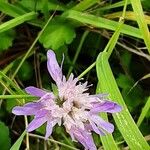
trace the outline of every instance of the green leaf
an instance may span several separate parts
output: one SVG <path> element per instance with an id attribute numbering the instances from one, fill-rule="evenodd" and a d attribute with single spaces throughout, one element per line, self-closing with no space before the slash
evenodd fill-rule
<path id="1" fill-rule="evenodd" d="M 6 99 L 6 107 L 7 111 L 11 113 L 13 108 L 17 105 L 18 105 L 18 101 L 17 103 L 16 99 L 12 99 L 10 100 Z"/>
<path id="2" fill-rule="evenodd" d="M 144 107 L 143 108 L 141 113 L 137 122 L 137 125 L 140 126 L 145 117 L 148 112 L 150 108 L 150 97 L 148 97 L 148 99 Z"/>
<path id="3" fill-rule="evenodd" d="M 14 17 L 18 17 L 18 16 L 26 13 L 26 12 L 18 7 L 17 7 L 14 5 L 7 2 L 0 2 L 0 11 L 1 11 L 6 14 Z"/>
<path id="4" fill-rule="evenodd" d="M 142 0 L 142 5 L 144 9 L 144 10 L 148 11 L 150 9 L 150 5 L 149 0 Z"/>
<path id="5" fill-rule="evenodd" d="M 143 90 L 139 87 L 134 88 L 131 92 L 129 92 L 131 88 L 131 87 L 127 88 L 126 88 L 122 90 L 122 95 L 126 104 L 131 112 L 134 110 L 136 110 L 136 108 L 143 100 L 143 95 L 144 97 L 143 92 Z"/>
<path id="6" fill-rule="evenodd" d="M 57 18 L 50 22 L 46 29 L 44 31 L 39 40 L 44 46 L 46 48 L 48 48 L 57 49 L 66 44 L 70 44 L 75 37 L 75 32 L 73 26 L 67 22 L 62 20 L 59 18 Z"/>
<path id="7" fill-rule="evenodd" d="M 121 62 L 123 63 L 124 67 L 129 68 L 131 63 L 132 55 L 130 52 L 126 51 L 125 50 L 121 56 Z"/>
<path id="8" fill-rule="evenodd" d="M 133 108 L 135 109 L 141 102 L 143 99 L 143 91 L 141 87 L 139 85 L 133 88 L 134 82 L 134 80 L 130 77 L 126 75 L 122 74 L 119 74 L 118 78 L 116 78 L 116 80 L 118 87 L 122 89 L 122 91 L 121 92 L 126 104 L 127 104 L 128 107 L 131 112 Z"/>
<path id="9" fill-rule="evenodd" d="M 65 17 L 69 19 L 73 19 L 82 23 L 84 24 L 82 25 L 88 24 L 93 26 L 94 27 L 102 28 L 111 30 L 115 31 L 117 28 L 119 23 L 115 21 L 100 17 L 93 15 L 72 10 L 70 10 L 68 11 L 63 14 L 64 16 Z M 131 26 L 129 25 L 123 24 L 123 25 L 120 32 L 131 36 L 139 38 L 143 38 L 139 29 Z"/>
<path id="10" fill-rule="evenodd" d="M 130 0 L 134 11 L 136 15 L 136 19 L 141 33 L 145 43 L 147 47 L 147 49 L 150 55 L 150 35 L 148 25 L 147 25 L 143 10 L 141 3 L 141 0 Z"/>
<path id="11" fill-rule="evenodd" d="M 8 150 L 10 148 L 11 144 L 11 140 L 9 136 L 9 130 L 7 126 L 2 122 L 0 122 L 0 149 L 3 150 Z"/>
<path id="12" fill-rule="evenodd" d="M 106 52 L 102 52 L 98 57 L 96 62 L 96 66 L 97 74 L 100 85 L 100 90 L 104 92 L 105 93 L 109 93 L 110 95 L 111 100 L 113 100 L 115 101 L 122 106 L 122 111 L 113 115 L 113 117 L 119 130 L 130 148 L 131 149 L 136 150 L 134 149 L 145 150 L 149 150 L 150 148 L 148 144 L 144 138 L 141 133 L 131 116 L 124 101 L 116 83 L 115 79 L 111 70 L 110 66 L 108 62 L 108 53 Z"/>
<path id="13" fill-rule="evenodd" d="M 18 70 L 18 74 L 17 74 L 19 78 L 21 81 L 25 81 L 30 80 L 33 76 L 33 68 L 31 67 L 33 67 L 31 63 L 28 61 L 24 61 L 24 62 L 19 71 Z M 16 60 L 16 65 L 15 63 L 14 67 L 19 65 L 17 63 L 21 62 L 20 61 L 19 58 L 17 62 Z"/>
<path id="14" fill-rule="evenodd" d="M 132 82 L 130 78 L 129 80 L 129 77 L 121 73 L 122 74 L 119 74 L 117 79 L 116 80 L 117 83 L 119 87 L 124 89 L 129 88 L 131 88 L 133 86 L 134 82 L 133 81 Z"/>
<path id="15" fill-rule="evenodd" d="M 19 16 L 15 18 L 0 25 L 0 33 L 8 30 L 14 27 L 23 23 L 23 22 L 31 20 L 36 18 L 37 14 L 34 12 L 29 12 L 31 13 L 27 13 L 23 15 Z"/>
<path id="16" fill-rule="evenodd" d="M 124 6 L 125 2 L 126 1 L 121 1 L 114 3 L 106 4 L 106 6 L 98 8 L 100 9 L 98 10 L 108 10 L 113 9 Z M 127 4 L 128 5 L 132 2 L 128 1 Z"/>
<path id="17" fill-rule="evenodd" d="M 22 5 L 22 6 L 30 11 L 44 10 L 43 9 L 45 4 L 45 0 L 23 0 L 16 2 L 20 5 Z M 62 6 L 64 5 L 60 3 L 55 0 L 50 0 L 52 1 L 48 1 L 46 5 L 47 5 L 49 11 L 50 10 L 61 10 L 59 11 L 64 10 L 65 6 Z"/>
<path id="18" fill-rule="evenodd" d="M 99 2 L 99 0 L 81 0 L 83 1 L 79 1 L 81 2 L 79 3 L 73 8 L 74 10 L 83 11 L 89 8 Z"/>
<path id="19" fill-rule="evenodd" d="M 13 41 L 15 36 L 15 31 L 13 30 L 9 30 L 7 31 L 6 31 L 2 33 L 0 33 L 0 38 L 1 36 L 0 41 L 0 51 L 8 49 L 11 45 L 12 46 Z"/>
<path id="20" fill-rule="evenodd" d="M 118 22 L 118 26 L 116 30 L 112 36 L 104 50 L 105 52 L 106 50 L 109 58 L 110 56 L 113 51 L 119 37 L 121 29 L 123 25 L 123 20 L 120 20 L 119 24 Z M 118 147 L 112 135 L 113 134 L 109 134 L 105 136 L 100 137 L 102 138 L 101 139 L 104 149 L 107 150 L 112 149 L 112 146 L 114 150 L 118 150 Z M 103 91 L 100 85 L 100 82 L 98 82 L 98 85 L 96 91 L 98 93 L 104 92 Z M 105 113 L 101 114 L 100 116 L 106 120 L 108 120 L 107 114 Z"/>
<path id="21" fill-rule="evenodd" d="M 11 150 L 20 150 L 20 147 L 24 137 L 26 133 L 26 132 L 25 130 L 22 134 L 14 144 L 10 149 Z"/>

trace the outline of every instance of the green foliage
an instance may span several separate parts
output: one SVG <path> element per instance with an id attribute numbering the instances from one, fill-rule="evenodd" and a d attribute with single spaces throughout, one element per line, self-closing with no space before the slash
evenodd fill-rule
<path id="1" fill-rule="evenodd" d="M 121 60 L 124 66 L 128 69 L 130 68 L 131 61 L 132 57 L 132 54 L 127 51 L 125 51 L 121 56 Z"/>
<path id="2" fill-rule="evenodd" d="M 4 123 L 0 121 L 0 149 L 3 150 L 8 150 L 10 148 L 11 144 L 11 140 L 9 136 L 9 129 Z"/>
<path id="3" fill-rule="evenodd" d="M 150 51 L 150 37 L 147 25 L 149 22 L 149 0 L 129 0 L 119 1 L 80 0 L 68 0 L 64 1 L 56 0 L 19 0 L 12 1 L 4 0 L 0 0 L 0 9 L 1 13 L 0 18 L 0 84 L 0 116 L 3 120 L 0 124 L 0 149 L 10 149 L 10 145 L 11 141 L 9 135 L 9 130 L 11 130 L 11 136 L 15 139 L 19 137 L 16 133 L 24 132 L 22 134 L 12 147 L 11 150 L 19 150 L 21 145 L 25 146 L 26 142 L 22 142 L 26 133 L 22 129 L 24 125 L 19 117 L 14 121 L 11 112 L 13 107 L 17 105 L 22 105 L 27 102 L 35 100 L 35 97 L 25 94 L 24 88 L 31 85 L 41 87 L 57 93 L 56 85 L 52 83 L 46 68 L 46 49 L 53 49 L 55 52 L 60 65 L 64 54 L 65 58 L 63 65 L 63 73 L 68 76 L 72 72 L 80 78 L 88 73 L 86 77 L 91 84 L 95 85 L 89 89 L 94 93 L 97 84 L 96 92 L 99 93 L 103 92 L 108 93 L 110 98 L 120 104 L 123 108 L 122 112 L 113 115 L 114 120 L 106 114 L 101 114 L 101 117 L 112 122 L 117 125 L 113 134 L 109 134 L 101 137 L 93 133 L 94 141 L 98 149 L 110 150 L 111 149 L 125 149 L 129 147 L 132 150 L 137 149 L 148 150 L 149 146 L 143 137 L 150 134 L 149 128 L 150 116 L 149 103 L 150 105 L 149 92 L 150 88 L 149 71 L 149 63 L 150 57 L 146 50 Z M 58 127 L 54 128 L 52 136 L 55 140 L 51 139 L 47 142 L 42 140 L 36 140 L 42 138 L 45 134 L 45 124 L 34 132 L 39 135 L 30 138 L 29 145 L 30 149 L 38 149 L 36 145 L 40 144 L 39 149 L 45 149 L 47 145 L 47 149 L 82 149 L 81 145 L 72 141 L 70 137 L 62 127 Z M 122 15 L 112 18 L 114 13 Z M 96 69 L 90 71 L 96 64 Z M 4 125 L 9 123 L 8 127 Z M 19 123 L 20 129 L 17 128 Z M 28 121 L 32 121 L 30 117 Z M 9 128 L 11 123 L 13 126 Z M 96 73 L 98 78 L 97 82 Z"/>
<path id="4" fill-rule="evenodd" d="M 16 99 L 9 100 L 9 98 L 6 103 L 6 107 L 7 111 L 11 113 L 13 107 L 14 107 L 19 103 L 17 103 Z"/>
<path id="5" fill-rule="evenodd" d="M 21 24 L 26 21 L 30 20 L 35 19 L 37 15 L 35 14 L 37 13 L 31 12 L 29 13 L 27 13 L 23 15 L 17 17 L 11 20 L 0 25 L 0 33 L 8 30 L 13 28 L 14 27 Z"/>
<path id="6" fill-rule="evenodd" d="M 117 79 L 116 80 L 119 87 L 123 89 L 127 89 L 132 87 L 133 85 L 133 81 L 130 80 L 129 77 L 123 74 L 119 74 Z"/>
<path id="7" fill-rule="evenodd" d="M 149 10 L 150 6 L 149 0 L 142 0 L 142 6 L 143 6 L 145 10 Z"/>
<path id="8" fill-rule="evenodd" d="M 143 93 L 142 89 L 138 86 L 137 86 L 130 91 L 130 90 L 133 86 L 134 85 L 134 81 L 127 76 L 123 74 L 119 74 L 118 79 L 117 77 L 116 81 L 118 85 L 122 90 L 120 91 L 122 91 L 122 95 L 127 105 L 131 112 L 132 110 L 133 112 L 133 108 L 134 109 L 139 105 L 142 100 L 143 102 L 143 96 L 142 92 Z"/>
<path id="9" fill-rule="evenodd" d="M 62 4 L 56 0 L 50 0 L 52 1 L 44 0 L 21 0 L 17 2 L 16 3 L 20 5 L 24 8 L 29 11 L 41 10 L 42 12 L 46 11 L 44 10 L 45 8 L 45 4 L 48 8 L 48 10 L 57 10 L 55 9 L 60 10 L 64 10 L 65 6 L 65 5 Z"/>
<path id="10" fill-rule="evenodd" d="M 39 40 L 40 40 L 40 41 L 46 49 L 47 48 L 58 49 L 62 46 L 66 44 L 70 44 L 73 40 L 75 38 L 75 34 L 74 27 L 69 23 L 65 20 L 63 20 L 60 18 L 56 18 L 52 20 L 47 27 L 42 35 Z"/>
<path id="11" fill-rule="evenodd" d="M 26 131 L 24 131 L 20 137 L 18 139 L 13 145 L 10 149 L 11 150 L 19 150 L 22 142 L 26 133 Z"/>
<path id="12" fill-rule="evenodd" d="M 64 13 L 64 17 L 66 17 L 66 18 L 75 20 L 84 24 L 88 24 L 98 28 L 102 28 L 111 30 L 115 31 L 117 28 L 119 23 L 115 21 L 100 17 L 98 17 L 94 15 L 92 15 L 85 13 L 72 10 L 71 10 Z M 122 33 L 138 38 L 142 38 L 142 36 L 138 28 L 133 27 L 129 25 L 123 24 L 123 27 L 121 29 L 121 33 Z"/>
<path id="13" fill-rule="evenodd" d="M 131 149 L 150 149 L 148 143 L 147 143 L 139 130 L 130 114 L 119 90 L 112 72 L 110 66 L 108 62 L 108 54 L 107 52 L 104 52 L 100 53 L 97 59 L 96 63 L 97 75 L 99 80 L 99 84 L 98 89 L 99 88 L 105 93 L 109 93 L 112 100 L 114 100 L 120 104 L 121 104 L 123 110 L 119 113 L 118 114 L 114 114 L 113 116 L 118 127 L 121 133 Z M 140 145 L 139 143 L 140 141 Z"/>
<path id="14" fill-rule="evenodd" d="M 0 0 L 0 10 L 4 13 L 11 16 L 16 17 L 22 14 L 25 14 L 26 12 L 18 7 L 16 7 L 16 6 L 11 4 L 7 2 L 2 1 L 2 3 Z"/>
<path id="15" fill-rule="evenodd" d="M 147 101 L 144 107 L 143 108 L 141 113 L 137 122 L 137 125 L 140 126 L 142 122 L 148 113 L 148 112 L 150 108 L 150 97 L 148 97 Z"/>
<path id="16" fill-rule="evenodd" d="M 1 36 L 0 41 L 0 51 L 6 50 L 7 49 L 11 46 L 12 46 L 13 41 L 15 37 L 15 31 L 13 30 L 8 30 L 2 33 L 0 33 L 0 38 Z"/>
<path id="17" fill-rule="evenodd" d="M 27 61 L 25 61 L 18 72 L 18 76 L 20 80 L 25 81 L 30 80 L 33 76 L 33 68 L 31 64 Z"/>

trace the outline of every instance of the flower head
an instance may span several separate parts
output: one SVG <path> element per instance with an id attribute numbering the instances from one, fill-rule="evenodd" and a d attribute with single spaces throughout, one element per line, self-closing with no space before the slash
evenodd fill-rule
<path id="1" fill-rule="evenodd" d="M 27 131 L 30 132 L 34 130 L 42 125 L 47 122 L 46 131 L 45 137 L 47 138 L 51 135 L 53 127 L 57 124 L 59 125 L 63 124 L 73 140 L 77 140 L 88 150 L 97 150 L 93 140 L 91 132 L 93 131 L 100 135 L 104 135 L 107 133 L 112 133 L 114 130 L 114 126 L 110 123 L 103 120 L 99 115 L 100 112 L 116 113 L 121 111 L 121 106 L 113 102 L 106 100 L 106 94 L 90 95 L 87 91 L 88 89 L 87 82 L 83 83 L 78 83 L 79 79 L 74 77 L 72 73 L 67 81 L 64 75 L 62 73 L 62 68 L 58 64 L 55 54 L 51 49 L 47 53 L 47 59 L 48 57 L 47 66 L 48 70 L 51 76 L 56 83 L 58 90 L 58 95 L 55 95 L 51 92 L 46 91 L 32 86 L 26 88 L 25 91 L 29 94 L 36 96 L 41 98 L 36 102 L 32 102 L 28 103 L 23 106 L 17 106 L 13 108 L 12 112 L 17 115 L 34 115 L 34 118 L 27 128 Z"/>

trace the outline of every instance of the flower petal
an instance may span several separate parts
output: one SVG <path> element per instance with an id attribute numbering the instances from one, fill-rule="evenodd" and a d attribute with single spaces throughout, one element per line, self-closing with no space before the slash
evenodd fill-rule
<path id="1" fill-rule="evenodd" d="M 72 137 L 76 139 L 78 141 L 84 146 L 86 150 L 96 150 L 96 147 L 93 140 L 92 135 L 91 133 L 86 130 L 84 130 L 74 127 L 72 127 L 71 132 Z"/>
<path id="2" fill-rule="evenodd" d="M 122 107 L 116 103 L 114 102 L 109 101 L 105 101 L 103 102 L 98 102 L 93 104 L 93 108 L 89 111 L 92 113 L 96 113 L 103 112 L 113 113 L 120 112 L 122 109 Z"/>
<path id="3" fill-rule="evenodd" d="M 57 62 L 55 53 L 51 50 L 48 50 L 47 55 L 48 60 L 47 63 L 47 67 L 50 74 L 54 81 L 58 84 L 61 82 L 63 74 L 62 75 L 62 70 L 58 64 L 58 62 Z"/>
<path id="4" fill-rule="evenodd" d="M 90 123 L 92 128 L 94 132 L 100 135 L 105 135 L 105 133 L 96 126 L 95 123 L 91 122 Z"/>
<path id="5" fill-rule="evenodd" d="M 28 103 L 23 106 L 17 106 L 13 108 L 12 113 L 14 113 L 16 115 L 35 115 L 37 112 L 38 111 L 43 107 L 40 103 L 36 103 L 33 102 L 29 103 Z"/>
<path id="6" fill-rule="evenodd" d="M 32 122 L 28 125 L 27 130 L 29 132 L 30 132 L 38 128 L 42 125 L 47 121 L 47 118 L 45 117 L 40 117 L 42 118 L 37 117 L 36 118 L 32 120 Z"/>
<path id="7" fill-rule="evenodd" d="M 112 133 L 114 131 L 114 127 L 113 124 L 110 123 L 105 121 L 101 118 L 100 117 L 95 115 L 91 115 L 90 120 L 94 122 L 96 124 L 99 129 L 103 129 L 101 130 L 109 133 Z"/>
<path id="8" fill-rule="evenodd" d="M 29 94 L 33 95 L 34 96 L 40 97 L 44 96 L 47 92 L 41 89 L 37 88 L 33 86 L 28 86 L 30 87 L 25 88 L 25 91 Z"/>
<path id="9" fill-rule="evenodd" d="M 55 120 L 51 120 L 47 122 L 46 131 L 45 139 L 46 137 L 46 139 L 51 135 L 53 127 L 58 123 L 58 120 L 56 118 Z"/>
<path id="10" fill-rule="evenodd" d="M 52 127 L 53 129 L 51 121 L 48 121 L 47 124 L 46 129 L 46 133 L 45 137 L 46 139 L 50 136 L 52 132 Z"/>

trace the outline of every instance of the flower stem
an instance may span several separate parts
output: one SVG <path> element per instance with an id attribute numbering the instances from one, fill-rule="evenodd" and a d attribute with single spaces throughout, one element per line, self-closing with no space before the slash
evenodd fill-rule
<path id="1" fill-rule="evenodd" d="M 78 47 L 73 60 L 72 63 L 72 64 L 69 69 L 67 76 L 67 78 L 68 78 L 73 69 L 74 66 L 78 57 L 81 50 L 83 44 L 85 40 L 85 39 L 87 36 L 89 32 L 90 31 L 85 31 L 82 36 Z"/>
<path id="2" fill-rule="evenodd" d="M 78 76 L 79 80 L 81 78 L 87 73 L 94 67 L 95 67 L 96 63 L 95 61 L 94 63 L 93 63 L 84 71 Z"/>
<path id="3" fill-rule="evenodd" d="M 67 147 L 73 150 L 80 150 L 78 149 L 73 147 L 58 141 L 51 139 L 47 139 L 48 141 L 59 144 L 60 145 Z M 45 137 L 38 135 L 29 133 L 29 136 L 35 137 L 45 140 Z"/>
<path id="4" fill-rule="evenodd" d="M 27 95 L 0 95 L 0 99 L 15 99 L 28 98 L 37 98 L 35 96 Z"/>

